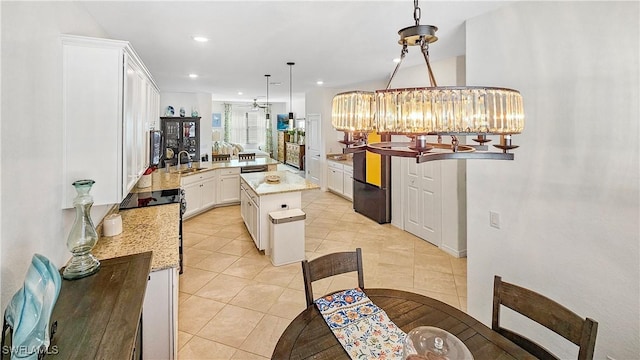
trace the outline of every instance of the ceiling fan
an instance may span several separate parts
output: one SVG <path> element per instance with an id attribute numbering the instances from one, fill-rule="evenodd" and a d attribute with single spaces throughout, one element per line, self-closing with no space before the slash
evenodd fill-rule
<path id="1" fill-rule="evenodd" d="M 257 97 L 253 99 L 253 103 L 249 105 L 240 105 L 240 107 L 245 108 L 249 108 L 250 110 L 248 111 L 256 111 L 260 109 L 267 109 L 267 114 L 268 112 L 269 104 L 268 100 L 269 94 L 269 77 L 272 75 L 265 75 L 265 76 L 267 83 L 267 90 L 266 103 L 264 104 L 259 104 L 257 101 Z"/>
<path id="2" fill-rule="evenodd" d="M 258 103 L 257 102 L 257 98 L 254 98 L 253 101 L 252 108 L 254 109 L 263 108 L 267 108 L 268 106 L 266 104 L 262 105 Z"/>

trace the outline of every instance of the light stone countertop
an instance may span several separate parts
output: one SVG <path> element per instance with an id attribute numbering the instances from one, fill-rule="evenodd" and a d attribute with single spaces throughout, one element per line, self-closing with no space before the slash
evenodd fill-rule
<path id="1" fill-rule="evenodd" d="M 319 185 L 313 183 L 300 176 L 289 171 L 274 171 L 270 172 L 261 172 L 240 174 L 240 176 L 252 189 L 257 195 L 267 195 L 271 194 L 291 192 L 318 189 Z M 280 183 L 269 183 L 265 180 L 265 176 L 276 175 L 280 177 Z"/>
<path id="2" fill-rule="evenodd" d="M 171 166 L 168 173 L 164 168 L 156 169 L 152 174 L 152 186 L 140 189 L 137 185 L 129 192 L 136 193 L 174 189 L 180 188 L 180 181 L 181 177 L 185 177 L 217 169 L 228 168 L 233 168 L 249 166 L 270 165 L 277 165 L 279 161 L 269 158 L 256 158 L 255 160 L 243 161 L 233 159 L 228 161 L 214 162 L 192 162 L 192 167 L 202 169 L 191 173 L 179 174 L 176 166 Z M 186 169 L 187 164 L 181 164 L 181 169 Z"/>
<path id="3" fill-rule="evenodd" d="M 341 154 L 327 154 L 326 157 L 328 161 L 332 161 L 345 165 L 349 166 L 353 166 L 353 154 L 343 154 L 339 153 Z"/>
<path id="4" fill-rule="evenodd" d="M 151 267 L 152 271 L 156 271 L 179 266 L 179 237 L 180 203 L 137 208 L 119 211 L 123 224 L 123 233 L 110 237 L 101 236 L 91 253 L 101 260 L 149 251 L 153 252 Z"/>
<path id="5" fill-rule="evenodd" d="M 176 189 L 180 188 L 180 182 L 181 176 L 179 173 L 171 172 L 167 173 L 164 169 L 156 169 L 152 174 L 152 186 L 144 188 L 140 188 L 136 185 L 129 193 L 137 193 L 154 191 Z"/>
<path id="6" fill-rule="evenodd" d="M 274 165 L 280 164 L 278 161 L 270 158 L 261 158 L 263 157 L 252 160 L 244 161 L 245 160 L 232 159 L 228 161 L 210 162 L 192 162 L 192 168 L 200 168 L 201 170 L 192 173 L 182 174 L 182 176 L 188 176 L 200 173 L 217 169 L 228 168 L 239 168 L 247 166 Z M 170 171 L 174 171 L 179 170 L 174 166 L 170 167 Z M 181 169 L 185 169 L 187 164 L 181 164 Z M 155 172 L 167 172 L 163 169 L 160 169 Z"/>

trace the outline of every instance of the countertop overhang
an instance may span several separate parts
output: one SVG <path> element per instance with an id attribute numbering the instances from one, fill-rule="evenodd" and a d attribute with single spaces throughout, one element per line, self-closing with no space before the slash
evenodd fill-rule
<path id="1" fill-rule="evenodd" d="M 261 172 L 240 174 L 240 176 L 251 189 L 258 195 L 267 195 L 271 194 L 291 192 L 318 189 L 319 185 L 313 183 L 300 176 L 289 171 L 273 171 L 269 172 Z M 280 183 L 271 183 L 266 181 L 266 176 L 273 176 L 275 175 L 280 178 Z"/>

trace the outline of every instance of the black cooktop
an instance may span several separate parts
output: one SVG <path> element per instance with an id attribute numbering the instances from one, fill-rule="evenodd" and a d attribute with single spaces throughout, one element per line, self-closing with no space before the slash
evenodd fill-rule
<path id="1" fill-rule="evenodd" d="M 162 205 L 174 203 L 180 203 L 180 189 L 171 189 L 167 190 L 162 190 L 147 192 L 131 193 L 120 203 L 119 209 L 122 210 L 142 207 Z"/>

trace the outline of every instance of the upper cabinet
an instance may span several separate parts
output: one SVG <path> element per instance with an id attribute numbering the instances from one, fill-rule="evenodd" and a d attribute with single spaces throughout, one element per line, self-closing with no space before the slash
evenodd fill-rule
<path id="1" fill-rule="evenodd" d="M 150 125 L 156 123 L 159 116 L 159 91 L 149 72 L 128 42 L 113 40 L 64 35 L 62 39 L 63 53 L 62 65 L 63 107 L 63 166 L 62 177 L 63 208 L 73 207 L 72 203 L 75 193 L 72 182 L 82 179 L 91 179 L 96 182 L 91 192 L 95 205 L 114 204 L 119 203 L 135 185 L 149 164 L 148 150 Z"/>

